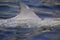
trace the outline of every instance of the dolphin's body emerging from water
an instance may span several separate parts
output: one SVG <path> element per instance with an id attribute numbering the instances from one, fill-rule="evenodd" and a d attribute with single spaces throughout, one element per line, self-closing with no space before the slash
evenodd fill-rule
<path id="1" fill-rule="evenodd" d="M 38 27 L 39 25 L 39 27 L 44 26 L 52 26 L 59 25 L 60 23 L 60 21 L 55 20 L 55 22 L 53 18 L 51 19 L 52 18 L 42 20 L 42 19 L 37 16 L 28 6 L 22 3 L 20 3 L 21 9 L 20 13 L 16 16 L 12 18 L 8 19 L 0 19 L 0 26 L 5 27 L 15 27 L 23 25 L 26 25 L 27 23 L 28 27 L 34 26 Z"/>

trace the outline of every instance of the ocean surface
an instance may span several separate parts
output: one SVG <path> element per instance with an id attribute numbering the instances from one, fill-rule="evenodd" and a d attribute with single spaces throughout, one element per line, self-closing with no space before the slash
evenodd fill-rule
<path id="1" fill-rule="evenodd" d="M 19 4 L 21 2 L 24 3 L 31 8 L 30 9 L 33 9 L 34 10 L 34 12 L 37 16 L 39 16 L 40 18 L 60 18 L 60 0 L 2 0 L 0 1 L 0 19 L 8 19 L 8 18 L 11 18 L 14 17 L 19 14 L 20 11 L 22 9 L 19 7 Z M 4 27 L 3 28 L 0 28 L 0 40 L 60 40 L 60 26 L 57 26 L 57 28 L 54 28 L 53 30 L 50 31 L 45 31 L 46 29 L 42 29 L 41 31 L 37 31 L 36 28 L 35 29 L 34 28 L 20 28 L 18 27 L 18 28 L 4 28 Z M 50 28 L 46 30 L 50 30 Z M 4 29 L 2 30 L 2 29 Z M 36 32 L 38 32 L 36 33 Z M 43 30 L 43 31 L 42 30 Z M 41 32 L 42 31 L 42 32 Z M 45 32 L 44 31 L 45 31 Z M 34 35 L 35 34 L 35 35 Z"/>

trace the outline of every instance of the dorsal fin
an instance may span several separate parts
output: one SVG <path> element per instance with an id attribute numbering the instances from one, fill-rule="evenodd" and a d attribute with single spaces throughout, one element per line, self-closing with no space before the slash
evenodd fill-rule
<path id="1" fill-rule="evenodd" d="M 19 19 L 36 19 L 41 20 L 30 8 L 26 5 L 24 3 L 20 3 L 20 5 L 21 9 L 19 15 L 18 15 L 14 18 Z"/>

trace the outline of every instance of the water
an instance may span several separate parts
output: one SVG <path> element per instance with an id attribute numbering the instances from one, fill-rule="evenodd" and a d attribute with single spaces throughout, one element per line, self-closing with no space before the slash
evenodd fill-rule
<path id="1" fill-rule="evenodd" d="M 14 17 L 19 14 L 19 10 L 21 10 L 19 9 L 19 2 L 18 1 L 25 3 L 27 5 L 32 9 L 36 8 L 37 10 L 38 8 L 41 9 L 39 12 L 37 12 L 38 10 L 37 11 L 34 11 L 36 15 L 38 15 L 39 17 L 41 17 L 41 18 L 47 18 L 48 17 L 49 18 L 57 17 L 58 18 L 59 16 L 58 16 L 58 13 L 60 13 L 59 10 L 60 10 L 60 5 L 58 5 L 58 2 L 55 3 L 55 2 L 52 2 L 50 1 L 50 2 L 45 2 L 48 1 L 48 0 L 45 1 L 43 0 L 40 1 L 39 0 L 33 0 L 33 1 L 32 0 L 30 1 L 30 0 L 17 0 L 17 1 L 16 0 L 8 0 L 8 1 L 6 0 L 6 1 L 4 0 L 3 1 L 5 1 L 5 2 L 1 2 L 2 0 L 0 1 L 0 19 L 8 19 L 8 18 L 11 18 Z M 1 28 L 2 30 L 0 30 L 0 38 L 1 40 L 16 40 L 16 39 L 20 39 L 21 40 L 24 39 L 25 40 L 26 39 L 26 40 L 60 40 L 60 31 L 59 30 L 60 30 L 60 28 L 59 29 L 56 29 L 48 32 L 41 32 L 41 31 L 44 31 L 43 28 L 41 28 L 42 30 L 39 29 L 40 31 L 38 31 L 38 28 L 20 28 L 18 27 L 18 28 L 5 28 L 3 27 L 3 29 Z M 53 37 L 51 38 L 51 36 L 50 35 L 53 35 Z M 57 35 L 57 37 L 54 37 L 55 36 Z M 48 12 L 47 14 L 46 12 Z M 52 12 L 51 14 L 50 12 Z M 59 36 L 58 36 L 59 33 Z M 13 2 L 13 1 L 15 1 Z M 3 5 L 3 4 L 5 4 Z M 51 10 L 53 10 L 51 11 Z M 42 11 L 44 11 L 42 12 Z M 56 12 L 56 11 L 58 11 Z M 33 35 L 33 34 L 35 34 Z M 7 2 L 6 1 L 7 1 Z M 46 11 L 47 10 L 47 11 Z M 57 14 L 57 15 L 56 14 Z M 54 35 L 53 34 L 54 34 Z M 11 38 L 12 37 L 12 38 Z M 9 39 L 10 38 L 10 39 Z"/>

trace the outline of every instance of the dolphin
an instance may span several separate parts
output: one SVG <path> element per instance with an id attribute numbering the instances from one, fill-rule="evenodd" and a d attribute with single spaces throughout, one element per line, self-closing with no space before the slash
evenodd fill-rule
<path id="1" fill-rule="evenodd" d="M 0 26 L 3 27 L 16 27 L 20 26 L 25 27 L 25 25 L 28 25 L 28 28 L 33 27 L 38 27 L 47 26 L 51 26 L 60 25 L 60 19 L 59 21 L 55 20 L 53 19 L 55 18 L 46 18 L 43 20 L 35 14 L 33 10 L 30 9 L 32 8 L 29 8 L 26 4 L 22 3 L 20 3 L 20 7 L 21 7 L 20 13 L 16 16 L 8 19 L 0 19 Z"/>

